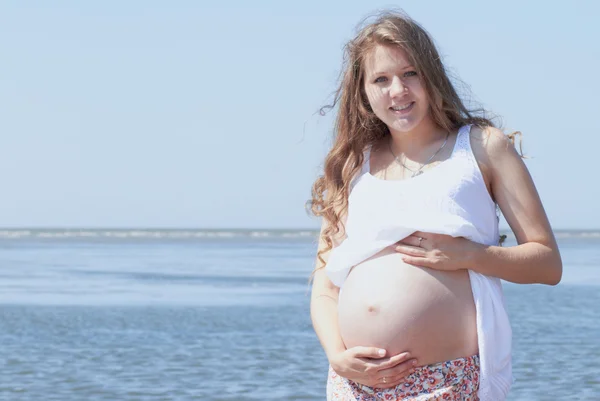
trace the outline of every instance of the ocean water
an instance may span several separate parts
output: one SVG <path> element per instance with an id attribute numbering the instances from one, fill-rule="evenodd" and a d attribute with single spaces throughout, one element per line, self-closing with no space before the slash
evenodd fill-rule
<path id="1" fill-rule="evenodd" d="M 207 400 L 325 400 L 327 361 L 310 324 L 308 276 L 315 260 L 315 231 L 88 230 L 0 230 L 0 400 Z M 514 337 L 514 374 L 517 379 L 508 400 L 600 400 L 600 232 L 572 232 L 557 232 L 564 263 L 564 279 L 557 287 L 504 284 Z"/>

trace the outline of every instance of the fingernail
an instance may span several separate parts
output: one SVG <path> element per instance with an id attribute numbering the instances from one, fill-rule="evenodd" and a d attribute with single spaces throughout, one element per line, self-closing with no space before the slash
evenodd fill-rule
<path id="1" fill-rule="evenodd" d="M 382 349 L 381 348 L 378 352 L 379 355 L 381 356 L 385 356 L 386 351 Z"/>
<path id="2" fill-rule="evenodd" d="M 417 360 L 413 360 L 412 363 L 413 366 L 416 366 L 417 362 Z"/>

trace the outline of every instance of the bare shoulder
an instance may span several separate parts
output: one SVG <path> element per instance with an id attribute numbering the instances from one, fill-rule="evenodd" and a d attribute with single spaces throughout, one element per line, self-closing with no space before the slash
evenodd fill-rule
<path id="1" fill-rule="evenodd" d="M 502 130 L 494 127 L 483 127 L 473 126 L 470 133 L 470 138 L 471 148 L 478 164 L 491 197 L 496 201 L 496 194 L 494 194 L 494 183 L 497 183 L 500 175 L 505 174 L 507 163 L 512 164 L 522 164 L 520 157 L 516 151 L 512 141 Z"/>
<path id="2" fill-rule="evenodd" d="M 507 167 L 507 164 L 520 164 L 524 165 L 521 158 L 514 145 L 513 140 L 500 129 L 493 127 L 476 127 L 474 126 L 471 131 L 471 147 L 483 173 L 489 181 L 493 180 L 494 176 Z"/>
<path id="3" fill-rule="evenodd" d="M 516 150 L 511 139 L 500 129 L 493 127 L 485 127 L 483 128 L 474 126 L 471 131 L 471 142 L 473 151 L 476 157 L 487 164 L 493 164 L 493 161 L 508 155 L 516 154 Z"/>

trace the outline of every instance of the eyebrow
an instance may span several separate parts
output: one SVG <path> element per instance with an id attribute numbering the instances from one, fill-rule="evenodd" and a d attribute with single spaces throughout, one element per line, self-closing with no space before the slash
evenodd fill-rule
<path id="1" fill-rule="evenodd" d="M 400 69 L 401 70 L 414 69 L 414 68 L 411 64 Z M 370 75 L 371 77 L 384 74 L 387 72 L 377 72 Z"/>

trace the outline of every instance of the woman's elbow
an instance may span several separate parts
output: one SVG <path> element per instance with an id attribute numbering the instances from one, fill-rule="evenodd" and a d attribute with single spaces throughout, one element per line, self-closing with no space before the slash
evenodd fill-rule
<path id="1" fill-rule="evenodd" d="M 559 284 L 562 278 L 563 269 L 562 260 L 560 255 L 557 251 L 548 267 L 547 281 L 546 284 L 553 286 Z"/>

